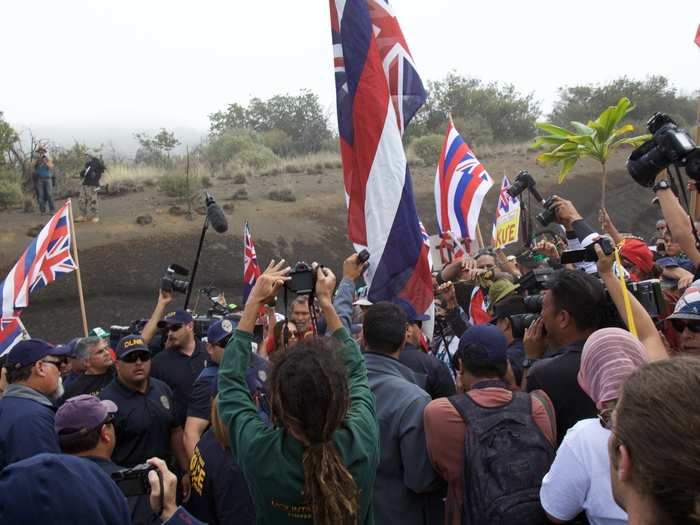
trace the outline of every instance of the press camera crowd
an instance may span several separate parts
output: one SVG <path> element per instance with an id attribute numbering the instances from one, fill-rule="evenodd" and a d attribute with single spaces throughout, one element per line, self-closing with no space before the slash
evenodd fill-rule
<path id="1" fill-rule="evenodd" d="M 435 314 L 417 313 L 407 301 L 371 303 L 361 285 L 365 265 L 355 254 L 345 259 L 339 283 L 330 269 L 314 265 L 312 293 L 297 295 L 284 316 L 271 305 L 291 283 L 290 266 L 273 260 L 255 283 L 242 313 L 215 321 L 200 341 L 190 312 L 167 313 L 173 296 L 161 289 L 154 312 L 140 334 L 124 336 L 112 350 L 104 330 L 57 347 L 38 339 L 20 342 L 7 355 L 3 367 L 4 389 L 0 409 L 0 523 L 64 523 L 117 524 L 136 523 L 499 524 L 580 523 L 603 524 L 700 524 L 700 303 L 700 282 L 695 284 L 700 257 L 689 218 L 672 191 L 658 182 L 654 188 L 663 216 L 651 241 L 620 232 L 603 209 L 600 233 L 580 216 L 572 202 L 554 197 L 555 223 L 515 260 L 487 250 L 451 262 L 433 275 Z M 562 251 L 587 247 L 597 261 L 561 264 Z M 605 248 L 599 233 L 612 240 L 619 258 Z M 152 341 L 164 332 L 164 349 L 156 352 Z"/>

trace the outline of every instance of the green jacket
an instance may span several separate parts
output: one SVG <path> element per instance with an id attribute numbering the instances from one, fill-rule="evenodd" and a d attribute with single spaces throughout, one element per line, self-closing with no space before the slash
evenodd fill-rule
<path id="1" fill-rule="evenodd" d="M 245 373 L 249 362 L 253 339 L 251 334 L 237 330 L 225 350 L 219 373 L 219 414 L 230 433 L 232 451 L 244 472 L 255 507 L 258 524 L 289 524 L 312 523 L 310 507 L 301 496 L 304 480 L 302 464 L 303 447 L 299 441 L 279 428 L 268 427 L 261 421 L 246 384 Z M 373 395 L 368 385 L 365 363 L 358 346 L 343 327 L 332 335 L 338 344 L 337 352 L 347 368 L 350 405 L 344 424 L 334 433 L 333 441 L 344 463 L 348 468 L 360 491 L 359 524 L 374 524 L 372 501 L 376 470 L 379 462 L 379 434 Z"/>

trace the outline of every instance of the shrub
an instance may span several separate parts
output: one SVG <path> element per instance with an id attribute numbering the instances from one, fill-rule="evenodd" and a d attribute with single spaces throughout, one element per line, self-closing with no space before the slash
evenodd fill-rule
<path id="1" fill-rule="evenodd" d="M 271 149 L 265 146 L 256 144 L 240 152 L 237 159 L 240 163 L 254 169 L 263 169 L 271 165 L 279 162 L 279 159 Z"/>
<path id="2" fill-rule="evenodd" d="M 416 138 L 410 143 L 410 148 L 415 155 L 427 166 L 437 164 L 440 155 L 444 140 L 444 136 L 437 134 L 428 134 L 421 137 Z"/>
<path id="3" fill-rule="evenodd" d="M 202 188 L 210 188 L 213 184 L 210 177 L 206 175 L 204 175 L 200 177 L 200 183 Z"/>
<path id="4" fill-rule="evenodd" d="M 297 164 L 291 163 L 290 163 L 285 166 L 285 171 L 292 174 L 301 173 L 305 170 L 303 167 Z"/>
<path id="5" fill-rule="evenodd" d="M 168 196 L 178 198 L 186 198 L 196 192 L 201 186 L 200 181 L 197 177 L 191 176 L 189 183 L 189 192 L 188 189 L 186 174 L 176 173 L 170 173 L 162 176 L 159 180 L 159 189 Z"/>
<path id="6" fill-rule="evenodd" d="M 5 208 L 23 203 L 23 195 L 19 181 L 13 180 L 9 177 L 0 177 L 0 208 L 6 209 Z"/>
<path id="7" fill-rule="evenodd" d="M 246 182 L 246 177 L 245 175 L 241 173 L 242 174 L 237 174 L 237 175 L 233 177 L 233 184 L 245 184 Z"/>

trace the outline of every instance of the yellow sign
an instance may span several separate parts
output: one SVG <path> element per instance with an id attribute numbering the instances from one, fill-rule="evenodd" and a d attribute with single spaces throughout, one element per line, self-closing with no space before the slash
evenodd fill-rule
<path id="1" fill-rule="evenodd" d="M 499 218 L 496 227 L 496 243 L 495 248 L 501 248 L 511 243 L 518 241 L 519 237 L 519 221 L 520 217 L 519 208 L 517 208 Z"/>

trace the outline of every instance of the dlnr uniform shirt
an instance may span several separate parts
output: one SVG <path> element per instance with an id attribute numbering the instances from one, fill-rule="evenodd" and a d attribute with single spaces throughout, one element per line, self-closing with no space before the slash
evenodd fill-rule
<path id="1" fill-rule="evenodd" d="M 172 429 L 177 426 L 174 410 L 172 392 L 169 386 L 158 379 L 150 378 L 146 394 L 131 389 L 116 379 L 100 393 L 100 399 L 110 399 L 119 407 L 113 422 L 116 435 L 116 445 L 111 458 L 114 463 L 127 467 L 131 467 L 145 462 L 149 457 L 159 457 L 167 460 L 171 455 L 170 439 Z"/>

